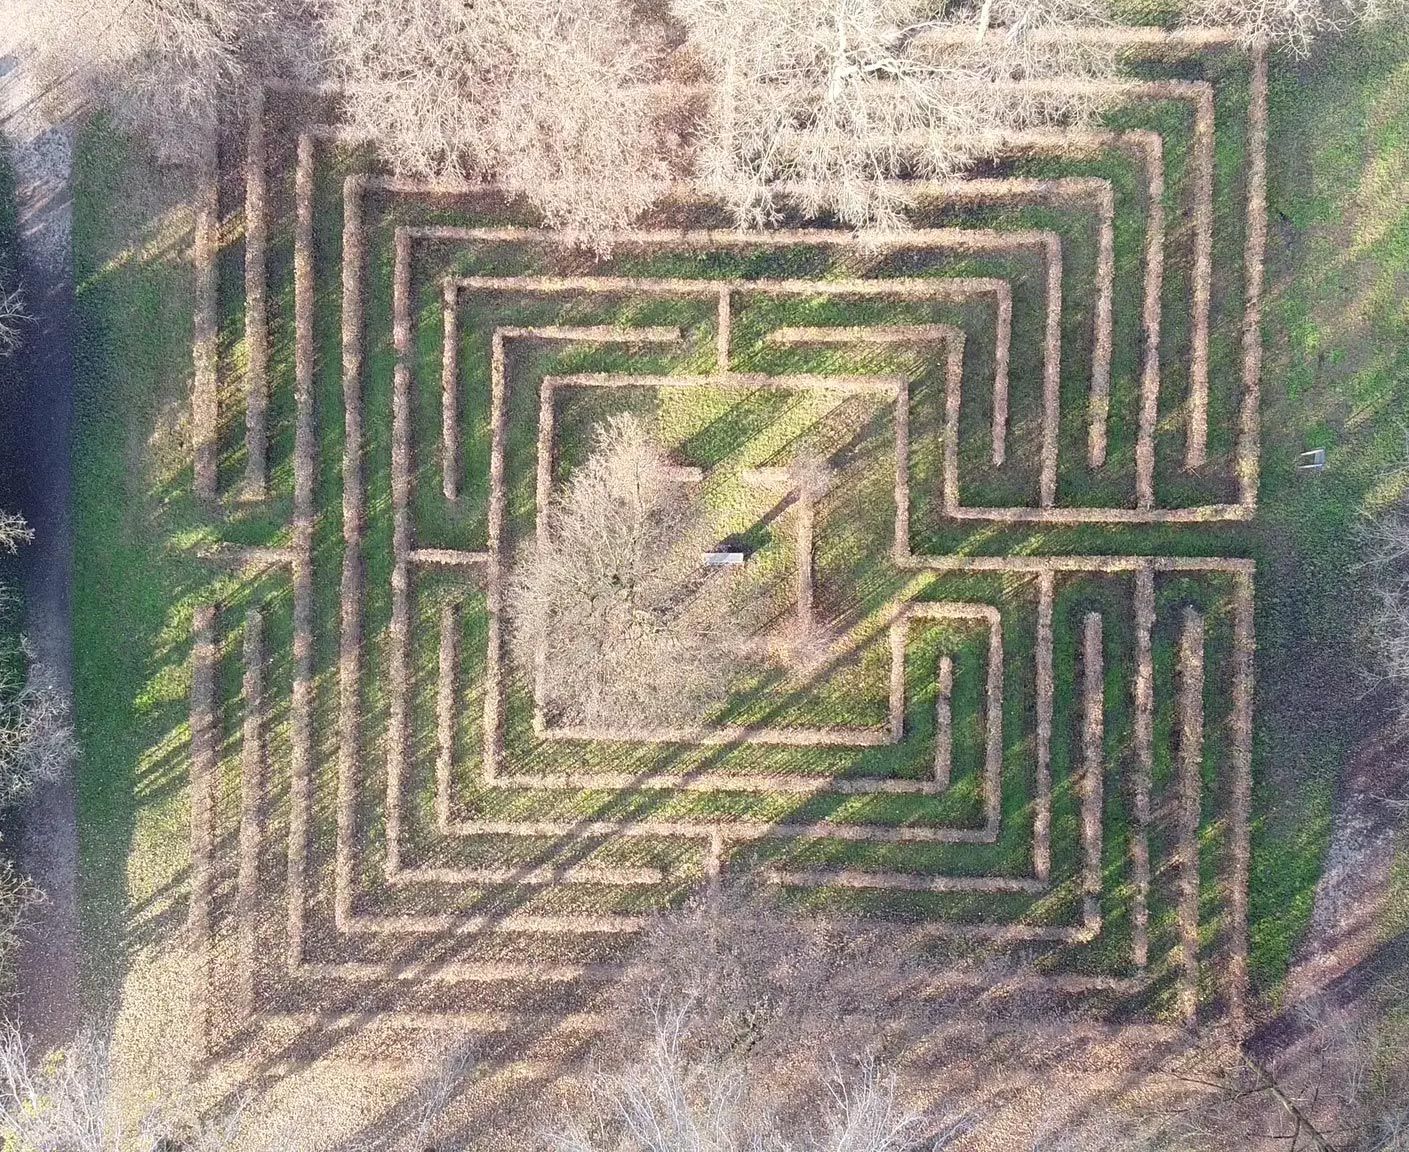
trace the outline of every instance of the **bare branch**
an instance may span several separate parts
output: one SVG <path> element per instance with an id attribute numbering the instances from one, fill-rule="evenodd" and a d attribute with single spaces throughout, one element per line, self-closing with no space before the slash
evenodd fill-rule
<path id="1" fill-rule="evenodd" d="M 28 542 L 33 539 L 33 532 L 19 514 L 0 511 L 0 551 L 13 555 L 20 544 Z"/>
<path id="2" fill-rule="evenodd" d="M 514 572 L 510 590 L 518 653 L 525 666 L 535 666 L 544 706 L 563 721 L 591 726 L 621 724 L 653 725 L 695 721 L 725 694 L 738 652 L 728 610 L 728 576 L 701 571 L 700 554 L 710 539 L 705 523 L 688 501 L 671 465 L 637 418 L 617 415 L 596 429 L 594 451 L 553 500 L 538 538 Z"/>
<path id="3" fill-rule="evenodd" d="M 354 133 L 376 145 L 391 166 L 402 174 L 496 179 L 501 186 L 535 204 L 550 225 L 577 232 L 585 242 L 628 223 L 663 194 L 667 177 L 649 81 L 659 60 L 654 38 L 633 22 L 629 6 L 617 0 L 581 0 L 568 6 L 548 0 L 496 0 L 468 5 L 449 0 L 413 0 L 393 5 L 377 0 L 331 0 L 324 29 L 344 94 L 344 114 Z"/>
<path id="4" fill-rule="evenodd" d="M 310 78 L 318 70 L 320 52 L 310 35 L 312 6 L 301 0 L 115 0 L 106 4 L 85 0 L 0 0 L 0 27 L 15 30 L 26 61 L 44 90 L 61 89 L 84 101 L 107 107 L 121 127 L 141 134 L 162 162 L 190 163 L 199 157 L 217 124 L 225 98 L 252 75 L 272 73 Z"/>
<path id="5" fill-rule="evenodd" d="M 37 75 L 47 83 L 68 80 L 83 97 L 109 106 L 122 125 L 143 132 L 164 159 L 189 160 L 217 121 L 220 91 L 241 76 L 239 38 L 262 11 L 256 0 L 124 0 L 120 3 L 95 5 L 83 0 L 7 0 L 5 14 L 18 32 Z"/>
<path id="6" fill-rule="evenodd" d="M 77 752 L 70 720 L 67 699 L 50 687 L 26 676 L 33 659 L 24 638 L 0 637 L 0 813 L 24 799 L 38 782 L 52 778 Z M 33 539 L 33 533 L 20 515 L 0 512 L 0 552 L 16 553 L 19 545 Z M 0 606 L 8 617 L 11 600 L 0 588 Z"/>
<path id="7" fill-rule="evenodd" d="M 742 1152 L 749 1149 L 810 1147 L 820 1152 L 908 1152 L 921 1146 L 921 1117 L 898 1104 L 894 1077 L 880 1075 L 874 1063 L 866 1060 L 854 1079 L 835 1068 L 831 1080 L 814 1084 L 813 1116 L 822 1115 L 820 1130 L 807 1142 L 799 1141 L 793 1124 L 784 1125 L 758 1102 L 740 1063 L 696 1063 L 686 1057 L 686 1036 L 690 1028 L 691 1004 L 687 1002 L 653 1010 L 654 1031 L 644 1053 L 629 1062 L 619 1074 L 599 1077 L 590 1116 L 573 1116 L 560 1128 L 545 1135 L 552 1152 Z M 949 1141 L 927 1144 L 936 1151 Z"/>
<path id="8" fill-rule="evenodd" d="M 1090 23 L 1104 17 L 1100 0 L 992 0 L 984 6 L 961 4 L 938 21 L 928 19 L 932 6 L 912 0 L 674 0 L 674 10 L 687 29 L 690 46 L 714 75 L 714 92 L 702 129 L 697 163 L 701 176 L 744 226 L 763 227 L 781 218 L 785 196 L 810 217 L 827 213 L 856 228 L 890 230 L 902 227 L 908 195 L 898 177 L 948 177 L 993 152 L 997 136 L 1017 129 L 1076 122 L 1091 113 L 1092 97 L 1066 85 L 1014 88 L 1013 81 L 1047 81 L 1104 75 L 1114 67 L 1113 56 L 1087 39 L 1029 35 L 1033 30 Z M 990 20 L 1005 25 L 1002 36 L 979 35 Z M 955 34 L 937 39 L 925 35 L 939 29 Z"/>
<path id="9" fill-rule="evenodd" d="M 408 1147 L 426 1149 L 437 1147 L 436 1137 L 450 1105 L 472 1075 L 476 1065 L 476 1047 L 470 1037 L 431 1035 L 423 1050 L 424 1073 L 417 1081 L 410 1103 L 405 1128 L 409 1134 Z"/>
<path id="10" fill-rule="evenodd" d="M 1305 56 L 1316 39 L 1324 35 L 1341 33 L 1356 23 L 1383 19 L 1396 10 L 1403 10 L 1403 0 L 1189 0 L 1182 12 L 1185 23 L 1198 27 L 1235 28 L 1246 46 L 1284 46 L 1296 56 Z"/>
<path id="11" fill-rule="evenodd" d="M 0 357 L 11 355 L 18 350 L 21 343 L 21 331 L 23 324 L 30 319 L 21 288 L 17 287 L 7 292 L 0 291 Z"/>
<path id="12" fill-rule="evenodd" d="M 183 1102 L 172 1099 L 151 1101 L 134 1117 L 123 1108 L 108 1043 L 93 1031 L 85 1030 L 55 1058 L 36 1060 L 13 1025 L 0 1028 L 0 1133 L 8 1146 L 40 1152 L 157 1152 L 175 1145 L 198 1152 L 220 1152 L 235 1147 L 232 1124 L 210 1124 L 197 1120 Z"/>

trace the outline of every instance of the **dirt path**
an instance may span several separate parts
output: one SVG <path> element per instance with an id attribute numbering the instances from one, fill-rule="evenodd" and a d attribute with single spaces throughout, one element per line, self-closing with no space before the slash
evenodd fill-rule
<path id="1" fill-rule="evenodd" d="M 1376 977 L 1404 962 L 1405 941 L 1385 938 L 1385 922 L 1394 844 L 1404 819 L 1404 812 L 1391 798 L 1403 795 L 1409 776 L 1404 749 L 1385 738 L 1358 749 L 1339 783 L 1325 865 L 1315 892 L 1311 921 L 1288 974 L 1282 1012 L 1262 1027 L 1253 1042 L 1270 1052 L 1293 1042 L 1308 1026 L 1301 1018 L 1310 1004 L 1333 1010 L 1351 1010 Z"/>
<path id="2" fill-rule="evenodd" d="M 1384 930 L 1394 844 L 1405 813 L 1387 798 L 1403 795 L 1407 775 L 1401 748 L 1376 746 L 1361 749 L 1346 771 L 1337 800 L 1325 868 L 1317 888 L 1309 932 L 1290 973 L 1286 999 L 1290 1005 L 1344 986 L 1348 975 L 1385 953 Z"/>
<path id="3" fill-rule="evenodd" d="M 1357 750 L 1339 782 L 1328 849 L 1322 876 L 1316 889 L 1310 925 L 1289 973 L 1281 1010 L 1250 1038 L 1248 1048 L 1271 1072 L 1322 1132 L 1336 1132 L 1356 1123 L 1356 1102 L 1349 1088 L 1356 1083 L 1382 1010 L 1383 978 L 1409 969 L 1409 934 L 1393 937 L 1386 930 L 1393 850 L 1404 819 L 1403 809 L 1387 798 L 1403 796 L 1408 776 L 1403 746 L 1383 737 Z"/>
<path id="4" fill-rule="evenodd" d="M 19 377 L 26 391 L 18 408 L 20 426 L 15 431 L 17 491 L 8 494 L 34 530 L 35 542 L 24 553 L 25 628 L 36 658 L 31 675 L 72 696 L 70 451 L 73 404 L 73 273 L 71 239 L 71 126 L 64 117 L 57 126 L 31 101 L 35 91 L 21 63 L 0 55 L 0 120 L 16 174 L 23 278 L 34 322 L 19 358 Z M 19 848 L 20 868 L 33 877 L 46 896 L 25 932 L 18 959 L 20 1027 L 45 1049 L 66 1041 L 78 1024 L 77 961 L 79 942 L 76 903 L 77 845 L 74 764 L 57 765 L 56 779 L 41 786 L 22 814 Z"/>

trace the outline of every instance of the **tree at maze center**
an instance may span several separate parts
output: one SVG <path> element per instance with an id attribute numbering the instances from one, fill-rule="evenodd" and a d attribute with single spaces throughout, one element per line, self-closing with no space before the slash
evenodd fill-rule
<path id="1" fill-rule="evenodd" d="M 559 719 L 588 727 L 696 719 L 726 693 L 730 655 L 738 656 L 727 589 L 702 568 L 701 556 L 713 542 L 707 525 L 680 490 L 695 476 L 678 477 L 642 422 L 628 414 L 610 418 L 592 431 L 592 453 L 552 504 L 535 542 L 514 573 L 509 594 L 517 644 L 526 665 L 534 671 L 540 707 L 553 710 Z"/>

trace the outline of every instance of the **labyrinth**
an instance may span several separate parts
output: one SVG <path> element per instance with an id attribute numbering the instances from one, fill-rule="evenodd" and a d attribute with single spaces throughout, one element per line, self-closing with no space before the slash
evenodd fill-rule
<path id="1" fill-rule="evenodd" d="M 1017 983 L 1099 1016 L 1242 1022 L 1247 972 L 1247 881 L 1253 734 L 1254 569 L 1238 552 L 1238 525 L 1256 514 L 1267 68 L 1222 35 L 1125 30 L 1137 78 L 1100 83 L 1110 104 L 1096 128 L 1015 136 L 971 179 L 914 185 L 913 230 L 875 239 L 800 220 L 762 234 L 732 232 L 717 207 L 682 195 L 592 255 L 484 188 L 389 178 L 336 125 L 336 93 L 265 87 L 221 138 L 197 221 L 193 481 L 207 518 L 194 534 L 206 584 L 195 612 L 191 670 L 192 939 L 205 979 L 199 1029 L 209 1050 L 340 1027 L 360 1034 L 591 1018 L 647 921 L 736 877 L 776 889 L 785 910 L 866 918 L 924 957 L 938 989 L 987 980 L 996 957 Z M 505 581 L 555 489 L 582 460 L 594 426 L 625 410 L 649 417 L 686 485 L 778 625 L 817 642 L 817 660 L 741 669 L 728 700 L 695 727 L 567 728 L 544 709 L 535 677 L 510 660 Z M 794 464 L 822 458 L 830 471 L 825 491 L 798 485 Z"/>

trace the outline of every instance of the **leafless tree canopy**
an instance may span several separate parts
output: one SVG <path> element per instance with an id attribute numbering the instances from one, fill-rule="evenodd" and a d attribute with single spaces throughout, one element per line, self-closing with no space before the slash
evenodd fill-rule
<path id="1" fill-rule="evenodd" d="M 14 604 L 9 592 L 0 586 L 0 812 L 10 808 L 25 797 L 37 782 L 44 779 L 74 753 L 74 743 L 65 701 L 50 688 L 26 682 L 24 669 L 30 660 L 23 639 L 4 634 L 12 623 Z M 31 540 L 33 534 L 21 516 L 0 511 L 0 553 L 15 553 L 20 545 Z"/>
<path id="2" fill-rule="evenodd" d="M 649 84 L 658 57 L 652 34 L 635 23 L 624 0 L 480 0 L 410 0 L 392 5 L 379 0 L 329 0 L 325 28 L 331 58 L 345 93 L 344 116 L 357 134 L 376 144 L 397 172 L 421 176 L 494 177 L 507 191 L 525 196 L 542 211 L 548 223 L 591 237 L 625 224 L 662 194 L 666 177 Z"/>
<path id="3" fill-rule="evenodd" d="M 1186 22 L 1201 27 L 1230 27 L 1238 30 L 1244 43 L 1250 45 L 1282 45 L 1296 55 L 1304 56 L 1318 37 L 1343 31 L 1358 22 L 1379 20 L 1404 9 L 1403 0 L 1186 0 L 1183 13 Z"/>
<path id="4" fill-rule="evenodd" d="M 239 1147 L 238 1132 L 240 1121 L 238 1110 L 220 1121 L 201 1120 L 183 1095 L 147 1101 L 134 1115 L 121 1096 L 109 1042 L 95 1032 L 86 1030 L 55 1058 L 37 1060 L 13 1024 L 0 1029 L 0 1134 L 5 1146 L 33 1152 L 166 1152 L 177 1147 L 187 1152 L 221 1152 Z"/>
<path id="5" fill-rule="evenodd" d="M 48 779 L 74 756 L 75 744 L 66 700 L 50 687 L 24 679 L 28 655 L 22 639 L 5 634 L 11 607 L 6 590 L 0 587 L 0 813 L 8 812 L 26 798 L 38 782 Z M 6 971 L 22 919 L 41 894 L 27 876 L 20 874 L 8 859 L 0 859 L 0 972 Z M 0 552 L 29 535 L 21 519 L 0 514 Z"/>
<path id="6" fill-rule="evenodd" d="M 18 348 L 21 342 L 21 327 L 28 318 L 22 293 L 18 287 L 8 291 L 0 290 L 0 357 L 12 355 Z"/>
<path id="7" fill-rule="evenodd" d="M 450 1149 L 437 1139 L 445 1122 L 447 1109 L 475 1071 L 476 1053 L 473 1040 L 465 1036 L 444 1036 L 436 1034 L 426 1043 L 422 1054 L 423 1074 L 418 1078 L 405 1111 L 403 1126 L 407 1133 L 406 1146 L 418 1149 Z"/>
<path id="8" fill-rule="evenodd" d="M 88 0 L 0 0 L 0 28 L 17 33 L 19 46 L 39 82 L 111 111 L 119 126 L 141 135 L 163 162 L 190 163 L 199 157 L 229 98 L 254 76 L 272 74 L 303 80 L 314 78 L 321 66 L 321 51 L 312 35 L 314 6 L 306 0 L 122 0 L 112 3 L 93 3 Z"/>
<path id="9" fill-rule="evenodd" d="M 1347 1002 L 1333 992 L 1304 1000 L 1295 1011 L 1298 1027 L 1290 1044 L 1264 1052 L 1257 1043 L 1222 1045 L 1214 1034 L 1164 1073 L 1192 1090 L 1173 1130 L 1183 1137 L 1178 1148 L 1215 1149 L 1250 1146 L 1332 1152 L 1409 1152 L 1409 1023 L 1403 1012 L 1406 990 L 1403 970 L 1392 970 Z"/>
<path id="10" fill-rule="evenodd" d="M 19 930 L 31 909 L 43 899 L 42 894 L 30 878 L 19 871 L 11 860 L 0 858 L 0 972 L 10 972 L 10 964 L 19 942 Z"/>
<path id="11" fill-rule="evenodd" d="M 518 651 L 525 662 L 536 661 L 544 706 L 563 721 L 588 725 L 651 725 L 692 722 L 723 695 L 733 663 L 726 576 L 701 570 L 700 552 L 710 542 L 707 527 L 643 422 L 631 416 L 617 416 L 595 429 L 593 452 L 554 498 L 538 538 L 513 575 L 510 592 Z"/>
<path id="12" fill-rule="evenodd" d="M 0 809 L 9 808 L 26 797 L 38 782 L 46 779 L 73 756 L 75 747 L 66 701 L 51 689 L 19 683 L 17 676 L 0 676 Z"/>
<path id="13" fill-rule="evenodd" d="M 84 97 L 109 105 L 122 125 L 144 132 L 166 158 L 189 159 L 217 118 L 221 92 L 243 72 L 239 40 L 265 7 L 256 0 L 129 0 L 114 4 L 94 4 L 84 0 L 3 0 L 3 15 L 19 33 L 32 65 L 47 82 L 70 81 Z"/>
<path id="14" fill-rule="evenodd" d="M 688 1027 L 689 1007 L 684 1005 L 654 1013 L 654 1031 L 644 1053 L 619 1073 L 599 1078 L 587 1114 L 573 1116 L 546 1136 L 552 1152 L 742 1152 L 747 1149 L 774 1149 L 778 1152 L 904 1152 L 921 1147 L 921 1118 L 903 1108 L 896 1099 L 894 1080 L 879 1076 L 873 1064 L 865 1063 L 853 1079 L 835 1070 L 829 1082 L 821 1078 L 815 1083 L 814 1120 L 803 1133 L 794 1123 L 784 1124 L 758 1104 L 756 1087 L 749 1084 L 742 1065 L 697 1065 L 687 1057 L 683 1039 Z"/>
<path id="15" fill-rule="evenodd" d="M 14 554 L 20 544 L 30 541 L 34 536 L 22 516 L 0 510 L 0 552 Z"/>
<path id="16" fill-rule="evenodd" d="M 1061 31 L 1102 18 L 1101 0 L 993 0 L 985 5 L 962 4 L 939 19 L 931 18 L 936 6 L 917 0 L 674 0 L 673 9 L 688 31 L 689 43 L 713 75 L 714 89 L 702 132 L 698 163 L 703 179 L 744 225 L 764 226 L 778 219 L 785 193 L 808 215 L 831 213 L 843 224 L 859 227 L 898 228 L 907 196 L 894 181 L 904 176 L 946 177 L 993 151 L 997 138 L 1008 131 L 1076 120 L 1090 112 L 1091 99 L 1071 89 L 1039 88 L 1036 82 L 1077 79 L 1111 69 L 1111 54 Z"/>
<path id="17" fill-rule="evenodd" d="M 683 910 L 660 918 L 646 935 L 619 991 L 621 1017 L 652 1028 L 657 1019 L 642 1012 L 643 1004 L 674 1013 L 687 1004 L 677 1042 L 689 1062 L 698 1066 L 725 1065 L 746 1056 L 754 1082 L 767 1087 L 769 1112 L 787 1119 L 814 1112 L 818 1092 L 832 1065 L 860 1066 L 879 1053 L 902 1051 L 913 1039 L 914 1019 L 896 1008 L 910 1003 L 925 974 L 912 953 L 872 925 L 842 916 L 813 917 L 782 909 L 774 896 L 731 884 Z M 623 1048 L 649 1047 L 652 1035 L 625 1030 Z"/>
<path id="18" fill-rule="evenodd" d="M 734 1152 L 764 1148 L 781 1152 L 904 1152 L 910 1148 L 943 1149 L 956 1130 L 939 1112 L 920 1117 L 901 1106 L 893 1080 L 880 1072 L 887 1051 L 902 1051 L 913 1038 L 888 1025 L 894 1006 L 914 993 L 919 972 L 861 922 L 787 914 L 773 897 L 735 884 L 656 921 L 614 994 L 611 1015 L 618 1023 L 588 1072 L 585 1104 L 548 1124 L 548 1146 L 556 1152 Z"/>
<path id="19" fill-rule="evenodd" d="M 29 793 L 37 781 L 46 777 L 72 749 L 72 735 L 63 701 L 52 691 L 24 683 L 25 652 L 22 640 L 5 634 L 14 605 L 6 589 L 0 586 L 0 814 L 8 810 Z M 9 860 L 0 860 L 0 971 L 4 971 L 17 941 L 17 931 L 27 911 L 40 896 L 29 878 L 19 873 Z M 33 536 L 22 517 L 0 511 L 0 553 L 13 553 Z"/>

